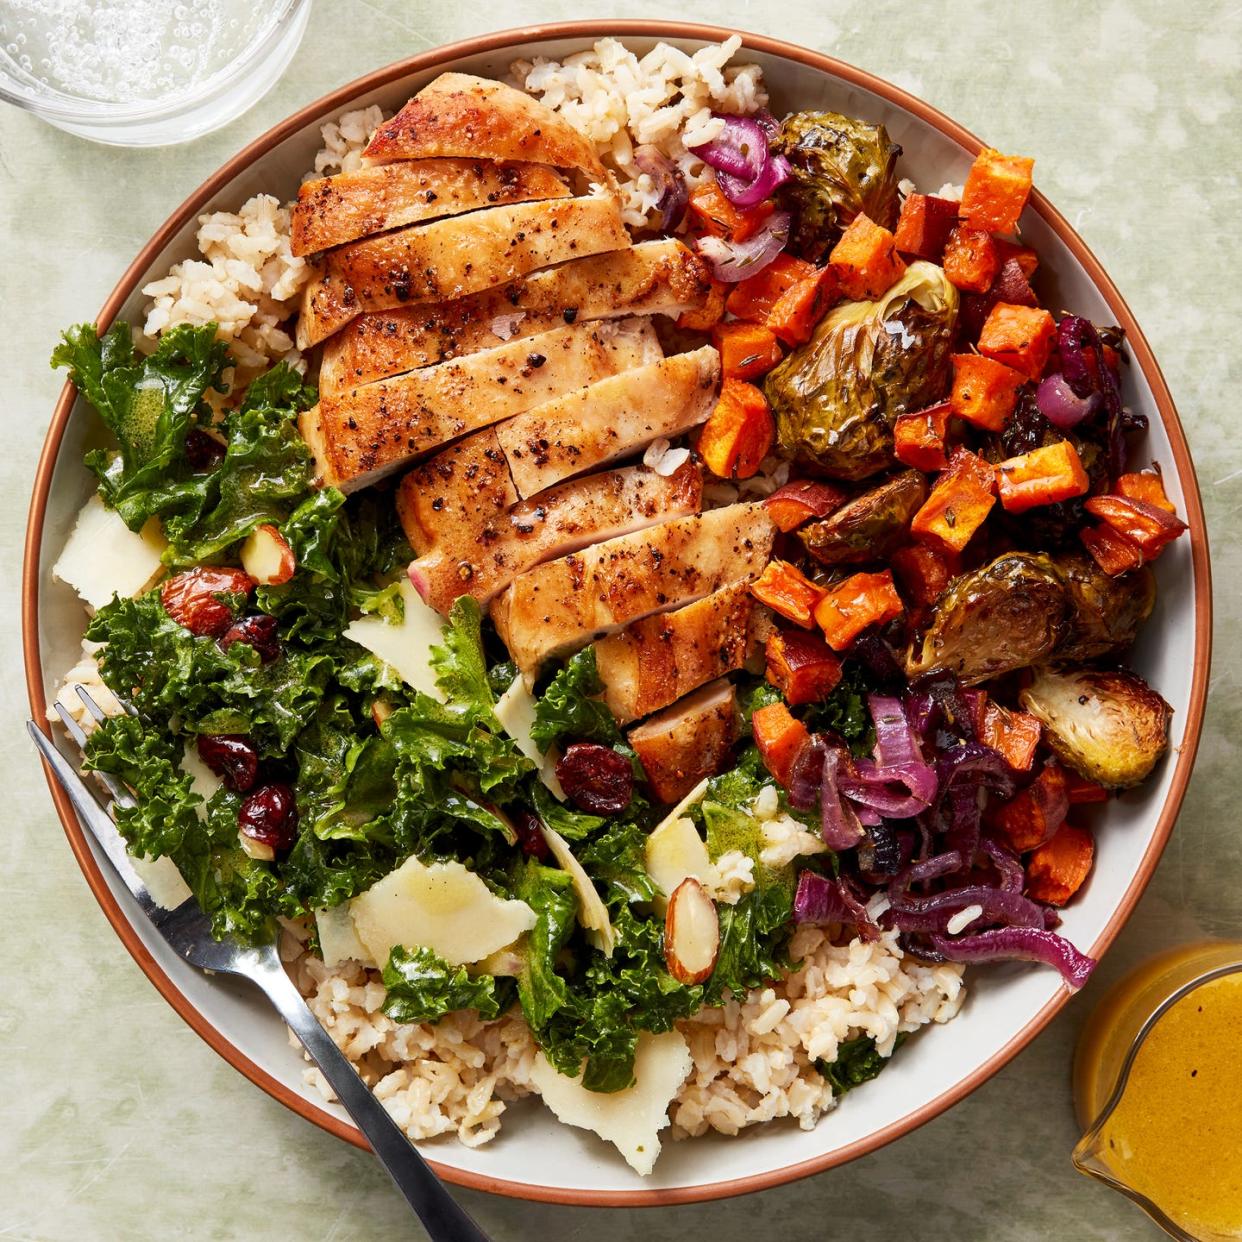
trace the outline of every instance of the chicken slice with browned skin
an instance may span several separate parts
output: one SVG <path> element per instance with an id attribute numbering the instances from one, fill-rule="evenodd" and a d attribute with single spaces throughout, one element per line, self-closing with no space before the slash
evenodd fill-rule
<path id="1" fill-rule="evenodd" d="M 408 304 L 454 299 L 515 280 L 535 270 L 576 258 L 628 247 L 629 240 L 616 199 L 604 192 L 579 197 L 502 206 L 426 223 L 346 244 L 325 254 L 315 277 L 305 286 L 297 330 L 297 346 L 304 350 L 327 338 L 364 311 L 384 310 Z"/>
<path id="2" fill-rule="evenodd" d="M 560 115 L 532 97 L 501 82 L 449 71 L 436 78 L 376 131 L 363 153 L 364 160 L 375 163 L 429 157 L 462 156 L 501 160 L 521 160 L 580 170 L 601 182 L 605 173 L 591 142 Z"/>
<path id="3" fill-rule="evenodd" d="M 560 395 L 660 357 L 660 349 L 649 320 L 627 320 L 614 323 L 563 326 L 541 335 L 352 390 L 340 396 L 326 397 L 299 418 L 299 427 L 314 456 L 321 483 L 349 492 L 367 485 L 438 447 Z"/>
<path id="4" fill-rule="evenodd" d="M 492 604 L 492 618 L 520 671 L 530 680 L 548 658 L 560 657 L 644 617 L 692 603 L 730 583 L 754 580 L 769 560 L 776 529 L 760 504 L 738 504 L 663 523 L 546 563 L 520 575 Z"/>
<path id="5" fill-rule="evenodd" d="M 347 172 L 303 183 L 291 216 L 291 250 L 296 257 L 311 254 L 390 229 L 497 205 L 570 197 L 571 190 L 553 169 L 537 164 L 503 163 L 475 159 L 449 158 L 405 161 Z"/>
<path id="6" fill-rule="evenodd" d="M 661 437 L 676 437 L 707 419 L 716 399 L 720 368 L 719 354 L 711 345 L 600 381 L 589 389 L 566 394 L 507 422 L 497 430 L 519 496 L 529 498 L 563 480 L 618 459 Z"/>
<path id="7" fill-rule="evenodd" d="M 688 606 L 635 622 L 618 633 L 595 643 L 595 657 L 607 704 L 622 724 L 662 709 L 703 684 L 744 666 L 754 651 L 765 627 L 758 621 L 762 610 L 750 593 L 748 582 L 732 584 Z"/>
<path id="8" fill-rule="evenodd" d="M 530 275 L 517 282 L 444 303 L 415 305 L 365 314 L 351 322 L 325 344 L 319 378 L 320 392 L 329 395 L 358 385 L 492 347 L 505 340 L 529 336 L 561 324 L 638 315 L 663 314 L 673 317 L 703 306 L 711 286 L 702 260 L 679 240 L 663 239 L 576 260 Z"/>
<path id="9" fill-rule="evenodd" d="M 703 779 L 718 774 L 724 767 L 740 734 L 735 689 L 727 680 L 719 680 L 704 687 L 629 730 L 627 738 L 640 760 L 650 788 L 657 801 L 666 804 L 678 802 Z"/>
<path id="10" fill-rule="evenodd" d="M 427 603 L 446 614 L 457 597 L 467 593 L 484 605 L 523 572 L 547 560 L 699 510 L 702 496 L 701 468 L 689 461 L 667 478 L 639 465 L 572 481 L 518 505 L 493 430 L 474 435 L 419 467 L 404 478 L 398 493 L 398 511 L 410 541 L 420 555 L 409 568 L 409 577 Z"/>

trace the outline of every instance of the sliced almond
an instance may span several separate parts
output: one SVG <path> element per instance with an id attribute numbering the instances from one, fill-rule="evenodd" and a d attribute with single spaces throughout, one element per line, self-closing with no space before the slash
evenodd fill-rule
<path id="1" fill-rule="evenodd" d="M 391 702 L 385 699 L 378 698 L 371 704 L 371 714 L 376 727 L 380 728 L 393 713 L 395 709 Z"/>
<path id="2" fill-rule="evenodd" d="M 678 982 L 691 985 L 705 981 L 713 971 L 719 951 L 719 923 L 715 904 L 699 881 L 693 877 L 687 877 L 676 888 L 669 900 L 665 925 L 665 959 L 670 972 Z"/>
<path id="3" fill-rule="evenodd" d="M 241 848 L 248 856 L 257 861 L 270 862 L 275 860 L 275 852 L 271 846 L 247 835 L 240 831 L 238 837 Z"/>
<path id="4" fill-rule="evenodd" d="M 263 524 L 256 528 L 243 542 L 240 554 L 242 564 L 248 574 L 258 583 L 264 585 L 278 585 L 289 581 L 296 571 L 296 557 L 290 545 L 276 527 L 270 524 Z"/>

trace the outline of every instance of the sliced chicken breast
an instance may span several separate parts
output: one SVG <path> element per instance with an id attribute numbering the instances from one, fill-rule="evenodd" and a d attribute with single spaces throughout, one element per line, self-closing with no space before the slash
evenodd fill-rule
<path id="1" fill-rule="evenodd" d="M 503 503 L 513 486 L 498 479 L 501 469 L 508 473 L 493 430 L 471 437 L 405 476 L 398 494 L 398 511 L 413 546 L 421 554 L 409 568 L 410 579 L 426 601 L 445 614 L 457 597 L 467 593 L 485 605 L 519 575 L 544 561 L 699 510 L 702 494 L 701 468 L 689 462 L 667 479 L 640 465 L 572 481 L 513 507 Z"/>
<path id="2" fill-rule="evenodd" d="M 701 259 L 676 239 L 664 239 L 571 261 L 530 275 L 517 282 L 441 304 L 409 306 L 365 314 L 351 322 L 325 344 L 319 379 L 320 392 L 329 395 L 364 383 L 492 347 L 505 340 L 533 335 L 560 324 L 636 315 L 663 314 L 674 317 L 703 305 L 711 286 Z"/>
<path id="3" fill-rule="evenodd" d="M 351 390 L 342 396 L 326 397 L 299 418 L 299 428 L 315 456 L 321 482 L 349 492 L 369 484 L 409 462 L 464 435 L 610 375 L 645 364 L 661 354 L 649 320 L 626 320 L 616 323 L 564 326 L 531 338 Z"/>
<path id="4" fill-rule="evenodd" d="M 535 270 L 578 257 L 626 248 L 630 243 L 616 199 L 604 192 L 574 198 L 511 204 L 417 225 L 348 244 L 325 254 L 320 271 L 304 289 L 297 331 L 298 348 L 306 349 L 327 338 L 359 314 L 416 303 L 454 299 L 515 280 Z"/>
<path id="5" fill-rule="evenodd" d="M 294 255 L 303 256 L 390 229 L 497 205 L 569 197 L 571 191 L 556 171 L 541 165 L 453 158 L 402 161 L 394 164 L 365 168 L 303 183 L 292 214 L 291 247 Z"/>
<path id="6" fill-rule="evenodd" d="M 754 580 L 768 562 L 776 529 L 760 504 L 739 504 L 682 518 L 612 540 L 541 565 L 520 575 L 493 603 L 491 617 L 523 675 L 533 677 L 546 660 L 562 656 L 642 618 L 694 602 L 730 583 Z"/>
<path id="7" fill-rule="evenodd" d="M 744 666 L 756 646 L 757 629 L 751 622 L 758 610 L 747 583 L 735 583 L 683 608 L 643 619 L 595 643 L 595 656 L 607 704 L 622 723 L 656 712 L 711 680 Z"/>
<path id="8" fill-rule="evenodd" d="M 563 395 L 498 427 L 499 440 L 507 458 L 517 492 L 525 499 L 567 478 L 622 457 L 660 437 L 676 436 L 707 419 L 717 395 L 720 366 L 719 354 L 711 345 L 695 351 L 671 357 L 602 381 L 587 389 Z"/>
<path id="9" fill-rule="evenodd" d="M 441 74 L 415 96 L 392 119 L 379 127 L 362 155 L 371 162 L 447 156 L 461 156 L 500 160 L 521 160 L 580 170 L 602 183 L 605 173 L 591 142 L 560 115 L 532 97 L 501 82 L 453 72 Z"/>
<path id="10" fill-rule="evenodd" d="M 678 803 L 701 781 L 722 771 L 739 736 L 738 712 L 734 687 L 728 681 L 720 680 L 707 685 L 641 724 L 629 730 L 627 737 L 640 760 L 654 796 L 662 804 Z"/>

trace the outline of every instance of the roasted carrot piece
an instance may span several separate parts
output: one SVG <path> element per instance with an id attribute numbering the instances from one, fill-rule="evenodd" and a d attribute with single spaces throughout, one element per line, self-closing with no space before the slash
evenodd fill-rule
<path id="1" fill-rule="evenodd" d="M 810 737 L 806 726 L 792 715 L 784 703 L 775 703 L 758 709 L 752 714 L 751 721 L 753 736 L 761 757 L 768 770 L 780 784 L 787 786 L 794 759 Z"/>
<path id="2" fill-rule="evenodd" d="M 959 289 L 982 293 L 989 291 L 1001 265 L 993 241 L 989 233 L 980 229 L 959 225 L 950 233 L 944 250 L 943 265 L 946 278 Z"/>
<path id="3" fill-rule="evenodd" d="M 1039 266 L 1039 255 L 1032 247 L 1000 238 L 993 238 L 1002 267 L 1010 261 L 1015 261 L 1028 280 L 1033 278 Z"/>
<path id="4" fill-rule="evenodd" d="M 895 234 L 895 244 L 900 252 L 937 263 L 941 261 L 949 235 L 957 221 L 959 204 L 954 200 L 914 193 L 908 196 L 903 203 Z"/>
<path id="5" fill-rule="evenodd" d="M 775 209 L 775 201 L 768 200 L 749 210 L 738 209 L 726 198 L 716 182 L 712 180 L 697 187 L 690 196 L 688 206 L 692 224 L 697 224 L 698 231 L 715 236 L 727 237 L 736 242 L 743 242 L 757 233 Z"/>
<path id="6" fill-rule="evenodd" d="M 837 272 L 830 266 L 822 268 L 794 283 L 778 297 L 765 319 L 766 326 L 787 346 L 795 346 L 809 340 L 816 325 L 830 307 L 838 300 L 840 291 Z"/>
<path id="7" fill-rule="evenodd" d="M 1032 188 L 1033 159 L 1003 154 L 995 149 L 985 148 L 976 159 L 971 168 L 964 186 L 960 214 L 973 227 L 996 233 L 1013 233 Z"/>
<path id="8" fill-rule="evenodd" d="M 1019 513 L 1034 507 L 1055 503 L 1085 494 L 1089 489 L 1090 483 L 1076 448 L 1070 441 L 1061 441 L 1003 461 L 997 468 L 998 491 L 1002 505 L 1009 512 Z"/>
<path id="9" fill-rule="evenodd" d="M 942 402 L 923 410 L 899 416 L 893 425 L 894 454 L 902 463 L 929 473 L 947 468 L 948 462 L 945 445 L 945 439 L 950 411 L 949 402 Z"/>
<path id="10" fill-rule="evenodd" d="M 1102 523 L 1097 526 L 1082 528 L 1079 533 L 1080 540 L 1103 571 L 1111 576 L 1116 576 L 1140 567 L 1144 562 L 1143 553 L 1134 542 L 1107 524 Z"/>
<path id="11" fill-rule="evenodd" d="M 841 290 L 848 299 L 861 300 L 879 298 L 902 274 L 907 266 L 897 252 L 893 233 L 861 213 L 850 224 L 830 254 L 830 263 L 838 275 Z"/>
<path id="12" fill-rule="evenodd" d="M 999 752 L 1011 768 L 1020 771 L 1030 771 L 1042 733 L 1042 726 L 1039 720 L 1029 713 L 1009 710 L 989 699 L 985 708 L 980 738 L 984 744 Z"/>
<path id="13" fill-rule="evenodd" d="M 1072 771 L 1067 771 L 1068 793 L 1068 798 L 1071 805 L 1095 804 L 1107 802 L 1110 796 L 1109 789 Z"/>
<path id="14" fill-rule="evenodd" d="M 779 559 L 774 559 L 767 565 L 759 578 L 751 584 L 750 590 L 753 596 L 783 617 L 806 629 L 811 628 L 814 609 L 824 593 L 824 589 L 807 578 L 796 566 Z"/>
<path id="15" fill-rule="evenodd" d="M 782 351 L 775 335 L 763 325 L 739 321 L 717 324 L 711 334 L 712 342 L 720 353 L 722 374 L 727 378 L 749 380 L 764 374 L 781 360 Z"/>
<path id="16" fill-rule="evenodd" d="M 724 379 L 716 406 L 704 424 L 699 437 L 698 450 L 708 468 L 719 477 L 737 479 L 753 477 L 770 450 L 775 434 L 775 426 L 767 399 L 755 386 L 736 379 Z"/>
<path id="17" fill-rule="evenodd" d="M 1089 832 L 1065 822 L 1050 839 L 1032 853 L 1026 864 L 1027 879 L 1026 892 L 1032 899 L 1052 906 L 1063 906 L 1074 896 L 1090 873 L 1094 857 L 1094 839 Z"/>
<path id="18" fill-rule="evenodd" d="M 990 311 L 981 331 L 978 343 L 979 352 L 1020 372 L 1029 380 L 1039 380 L 1048 361 L 1056 333 L 1056 326 L 1050 313 L 1043 309 L 997 302 Z"/>
<path id="19" fill-rule="evenodd" d="M 1178 539 L 1188 526 L 1174 513 L 1142 500 L 1113 495 L 1093 497 L 1086 502 L 1085 509 L 1135 545 L 1146 559 L 1155 559 L 1170 542 Z"/>
<path id="20" fill-rule="evenodd" d="M 927 500 L 912 521 L 910 529 L 915 539 L 944 553 L 953 554 L 960 553 L 986 519 L 995 503 L 995 475 L 992 467 L 976 455 L 964 449 L 957 449 L 950 460 L 949 469 L 941 475 Z"/>
<path id="21" fill-rule="evenodd" d="M 814 610 L 814 618 L 824 632 L 828 645 L 838 652 L 846 650 L 863 630 L 873 625 L 886 623 L 902 614 L 904 607 L 894 585 L 890 570 L 877 573 L 857 573 L 845 579 L 826 591 Z"/>
<path id="22" fill-rule="evenodd" d="M 950 401 L 953 414 L 984 430 L 1001 431 L 1015 408 L 1018 390 L 1025 381 L 1022 374 L 1008 366 L 977 354 L 958 354 L 952 356 L 954 378 Z"/>
<path id="23" fill-rule="evenodd" d="M 1158 465 L 1154 463 L 1151 468 L 1143 471 L 1123 474 L 1118 477 L 1114 486 L 1115 494 L 1131 499 L 1140 500 L 1171 513 L 1176 513 L 1175 506 L 1168 498 L 1163 485 L 1162 475 Z"/>
<path id="24" fill-rule="evenodd" d="M 708 296 L 703 306 L 682 312 L 676 321 L 678 327 L 689 330 L 708 331 L 721 321 L 725 312 L 727 285 L 712 278 Z"/>
<path id="25" fill-rule="evenodd" d="M 1054 761 L 1048 761 L 1032 783 L 1009 801 L 989 812 L 989 823 L 1001 833 L 1016 852 L 1025 853 L 1042 845 L 1062 826 L 1068 813 L 1068 784 L 1064 770 Z"/>
<path id="26" fill-rule="evenodd" d="M 792 531 L 813 518 L 824 517 L 838 509 L 846 498 L 846 493 L 838 487 L 819 480 L 798 480 L 786 484 L 766 498 L 763 503 L 768 515 L 782 532 Z"/>
<path id="27" fill-rule="evenodd" d="M 925 612 L 946 588 L 955 571 L 954 563 L 939 551 L 924 545 L 914 544 L 899 549 L 890 556 L 891 565 L 907 599 L 918 613 Z"/>
<path id="28" fill-rule="evenodd" d="M 827 696 L 842 679 L 842 663 L 822 639 L 813 634 L 802 631 L 777 631 L 767 641 L 765 648 L 767 680 L 779 689 L 789 704 L 798 705 L 817 701 Z"/>
<path id="29" fill-rule="evenodd" d="M 788 254 L 782 253 L 756 274 L 736 283 L 728 294 L 726 305 L 728 311 L 738 319 L 765 324 L 768 315 L 781 296 L 794 285 L 815 275 L 817 269 L 811 264 Z"/>

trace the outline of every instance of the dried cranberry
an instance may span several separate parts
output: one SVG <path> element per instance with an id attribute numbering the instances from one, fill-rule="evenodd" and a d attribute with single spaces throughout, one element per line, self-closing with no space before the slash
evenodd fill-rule
<path id="1" fill-rule="evenodd" d="M 267 663 L 277 658 L 282 653 L 276 618 L 266 614 L 255 614 L 241 619 L 231 625 L 220 639 L 221 646 L 226 650 L 236 642 L 241 642 L 251 646 L 258 652 L 263 662 Z"/>
<path id="2" fill-rule="evenodd" d="M 556 774 L 568 798 L 578 809 L 592 814 L 603 815 L 619 813 L 628 807 L 632 799 L 634 779 L 632 765 L 626 757 L 605 746 L 593 743 L 574 743 L 568 747 L 556 766 Z"/>
<path id="3" fill-rule="evenodd" d="M 201 472 L 211 469 L 222 459 L 225 453 L 225 447 L 221 442 L 196 426 L 188 431 L 185 442 L 185 454 L 186 460 L 192 471 Z"/>
<path id="4" fill-rule="evenodd" d="M 226 734 L 217 735 L 203 734 L 197 740 L 197 748 L 199 756 L 209 769 L 222 779 L 227 786 L 235 792 L 244 793 L 252 787 L 256 779 L 258 767 L 258 754 L 250 740 L 242 735 Z"/>
<path id="5" fill-rule="evenodd" d="M 292 845 L 296 836 L 298 817 L 295 794 L 289 784 L 273 783 L 263 786 L 251 793 L 243 802 L 238 815 L 239 828 L 242 834 L 277 851 L 287 850 Z"/>
<path id="6" fill-rule="evenodd" d="M 531 812 L 524 810 L 517 810 L 510 813 L 510 817 L 517 832 L 519 844 L 524 854 L 542 860 L 548 857 L 550 852 L 542 831 L 538 817 Z"/>

